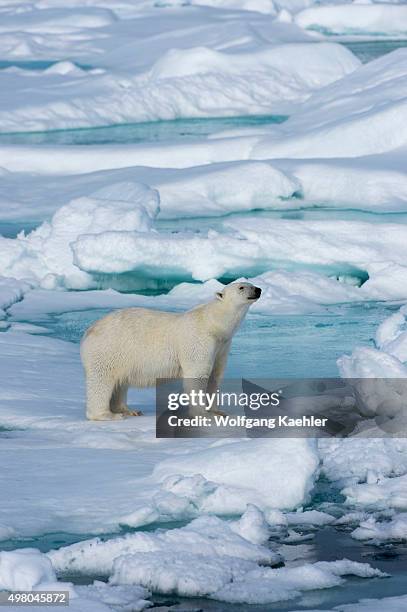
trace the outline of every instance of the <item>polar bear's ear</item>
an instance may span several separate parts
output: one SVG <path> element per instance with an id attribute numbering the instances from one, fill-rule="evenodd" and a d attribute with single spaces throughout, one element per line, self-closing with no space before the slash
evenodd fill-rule
<path id="1" fill-rule="evenodd" d="M 220 300 L 222 300 L 224 297 L 223 293 L 221 292 L 216 292 L 216 298 Z"/>

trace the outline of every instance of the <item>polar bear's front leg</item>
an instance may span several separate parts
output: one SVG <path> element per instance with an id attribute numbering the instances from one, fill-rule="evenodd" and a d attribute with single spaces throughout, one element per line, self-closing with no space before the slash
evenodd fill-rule
<path id="1" fill-rule="evenodd" d="M 231 342 L 228 342 L 220 349 L 216 357 L 214 365 L 207 384 L 207 393 L 214 396 L 219 389 L 224 373 L 227 364 L 227 360 L 231 344 Z M 225 416 L 226 413 L 220 409 L 217 400 L 212 406 L 209 412 L 211 414 L 215 414 Z"/>
<path id="2" fill-rule="evenodd" d="M 186 360 L 181 364 L 181 370 L 183 381 L 183 387 L 184 391 L 192 399 L 194 392 L 198 398 L 203 396 L 198 394 L 202 393 L 202 394 L 206 393 L 208 382 L 213 366 L 213 360 L 212 355 L 205 358 L 201 354 L 200 359 Z M 206 409 L 206 401 L 203 400 L 199 405 L 194 406 L 190 405 L 190 410 L 196 414 L 203 413 Z"/>
<path id="3" fill-rule="evenodd" d="M 123 414 L 114 414 L 110 409 L 110 403 L 114 388 L 114 384 L 106 380 L 104 380 L 102 376 L 92 374 L 87 376 L 86 381 L 86 390 L 87 398 L 86 415 L 89 420 L 117 420 L 123 418 Z"/>
<path id="4" fill-rule="evenodd" d="M 110 401 L 110 410 L 115 414 L 120 414 L 124 416 L 139 416 L 143 414 L 141 411 L 135 410 L 130 410 L 127 405 L 127 400 L 128 386 L 124 384 L 116 386 Z"/>
<path id="5" fill-rule="evenodd" d="M 231 344 L 231 342 L 227 342 L 219 351 L 216 357 L 214 365 L 208 381 L 207 392 L 210 393 L 215 393 L 219 388 L 227 364 L 227 360 Z"/>
<path id="6" fill-rule="evenodd" d="M 207 406 L 205 395 L 209 376 L 188 373 L 188 374 L 183 375 L 183 389 L 184 393 L 187 393 L 190 399 L 190 403 L 188 409 L 190 413 L 194 415 L 205 414 Z"/>

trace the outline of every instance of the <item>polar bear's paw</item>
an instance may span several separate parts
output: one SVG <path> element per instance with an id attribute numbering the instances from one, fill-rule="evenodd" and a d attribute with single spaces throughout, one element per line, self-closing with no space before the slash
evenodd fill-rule
<path id="1" fill-rule="evenodd" d="M 212 409 L 214 410 L 209 410 L 207 414 L 209 416 L 213 415 L 222 416 L 222 417 L 227 416 L 227 413 L 221 410 L 217 409 Z"/>
<path id="2" fill-rule="evenodd" d="M 143 414 L 141 411 L 133 409 L 128 408 L 127 405 L 121 404 L 121 405 L 115 408 L 115 410 L 113 407 L 114 413 L 114 414 L 118 414 L 121 415 L 121 418 L 124 418 L 132 416 L 142 416 Z"/>

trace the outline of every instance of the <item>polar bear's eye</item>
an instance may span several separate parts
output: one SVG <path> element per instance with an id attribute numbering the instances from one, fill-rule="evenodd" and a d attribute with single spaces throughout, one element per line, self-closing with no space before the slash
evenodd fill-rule
<path id="1" fill-rule="evenodd" d="M 245 288 L 242 286 L 240 286 L 239 289 L 241 291 Z"/>

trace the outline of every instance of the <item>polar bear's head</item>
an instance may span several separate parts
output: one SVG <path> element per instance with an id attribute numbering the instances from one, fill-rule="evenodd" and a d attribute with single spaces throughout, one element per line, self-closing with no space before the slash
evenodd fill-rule
<path id="1" fill-rule="evenodd" d="M 216 297 L 220 300 L 238 305 L 250 306 L 250 304 L 258 300 L 261 294 L 262 290 L 258 287 L 246 282 L 235 282 L 226 286 L 221 292 L 217 292 Z"/>

